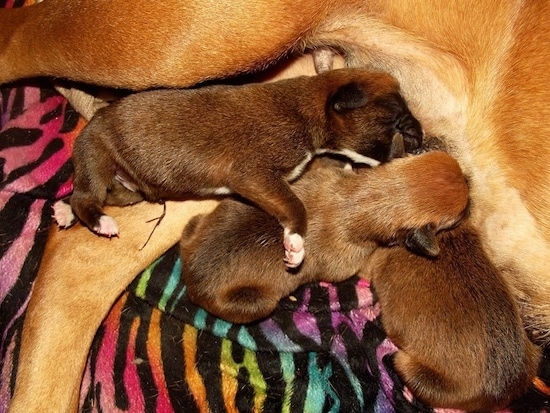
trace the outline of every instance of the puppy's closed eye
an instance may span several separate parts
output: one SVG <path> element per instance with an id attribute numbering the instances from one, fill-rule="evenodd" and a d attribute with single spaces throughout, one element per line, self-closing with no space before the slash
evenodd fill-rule
<path id="1" fill-rule="evenodd" d="M 368 97 L 364 89 L 358 83 L 350 83 L 340 87 L 330 98 L 329 101 L 330 106 L 337 112 L 340 113 L 347 111 L 363 107 L 368 103 Z"/>

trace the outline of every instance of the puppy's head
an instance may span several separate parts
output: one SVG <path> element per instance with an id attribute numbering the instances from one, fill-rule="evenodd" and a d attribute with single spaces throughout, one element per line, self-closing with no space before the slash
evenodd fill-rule
<path id="1" fill-rule="evenodd" d="M 338 180 L 338 192 L 345 195 L 346 203 L 341 206 L 345 209 L 343 224 L 349 233 L 360 234 L 365 239 L 375 240 L 383 244 L 391 244 L 404 241 L 411 250 L 422 255 L 433 256 L 438 254 L 438 247 L 434 235 L 439 231 L 453 226 L 465 216 L 469 202 L 469 191 L 467 182 L 458 163 L 447 153 L 435 151 L 419 155 L 396 159 L 375 168 L 364 168 L 357 170 L 356 175 L 350 175 L 348 179 Z"/>
<path id="2" fill-rule="evenodd" d="M 333 149 L 351 149 L 361 154 L 383 162 L 389 160 L 392 138 L 398 131 L 403 135 L 406 152 L 412 152 L 416 150 L 422 145 L 423 131 L 419 122 L 411 113 L 400 92 L 398 82 L 390 74 L 373 72 L 357 69 L 344 69 L 331 72 L 334 87 L 327 99 L 325 108 L 330 138 L 328 144 Z"/>

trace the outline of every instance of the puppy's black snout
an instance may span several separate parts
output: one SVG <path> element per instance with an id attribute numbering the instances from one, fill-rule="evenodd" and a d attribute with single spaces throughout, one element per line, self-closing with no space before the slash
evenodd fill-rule
<path id="1" fill-rule="evenodd" d="M 407 110 L 400 116 L 395 125 L 396 130 L 403 135 L 405 150 L 407 152 L 412 152 L 418 149 L 422 146 L 424 135 L 424 133 L 419 121 Z"/>

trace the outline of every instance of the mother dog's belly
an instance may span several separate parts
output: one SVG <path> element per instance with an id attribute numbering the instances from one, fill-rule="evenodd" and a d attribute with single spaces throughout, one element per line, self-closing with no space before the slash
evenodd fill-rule
<path id="1" fill-rule="evenodd" d="M 346 23 L 331 24 L 330 18 L 311 41 L 343 51 L 347 65 L 365 67 L 389 72 L 399 80 L 403 94 L 413 113 L 421 122 L 428 134 L 436 135 L 445 141 L 451 154 L 457 158 L 471 185 L 472 217 L 481 234 L 484 246 L 491 259 L 507 278 L 517 297 L 526 304 L 527 318 L 536 318 L 535 327 L 540 330 L 550 331 L 550 280 L 546 266 L 550 259 L 550 195 L 550 189 L 545 189 L 544 180 L 550 180 L 546 164 L 550 163 L 550 146 L 545 144 L 544 136 L 550 136 L 549 116 L 539 116 L 546 110 L 549 92 L 543 89 L 550 83 L 550 70 L 545 62 L 550 54 L 544 43 L 538 46 L 541 61 L 534 77 L 533 66 L 529 67 L 519 76 L 518 69 L 520 61 L 533 62 L 533 45 L 542 34 L 530 29 L 522 19 L 529 21 L 533 14 L 521 9 L 521 2 L 511 2 L 499 7 L 488 3 L 480 3 L 475 7 L 460 6 L 463 13 L 447 15 L 448 19 L 457 18 L 456 24 L 431 26 L 432 19 L 418 15 L 414 3 L 395 1 L 395 12 L 385 15 L 386 21 L 363 15 L 347 16 Z M 465 30 L 465 27 L 484 27 L 482 36 L 478 30 Z M 533 110 L 532 96 L 538 102 Z M 539 136 L 531 134 L 534 125 Z M 385 2 L 380 7 L 393 7 Z"/>
<path id="2" fill-rule="evenodd" d="M 507 181 L 505 175 L 497 162 L 476 167 L 471 171 L 471 179 L 472 217 L 475 224 L 482 234 L 485 249 L 498 268 L 512 278 L 515 284 L 524 285 L 528 290 L 546 285 L 550 290 L 550 280 L 548 266 L 550 259 L 550 249 L 545 238 L 538 225 L 536 220 L 527 208 L 520 192 Z"/>

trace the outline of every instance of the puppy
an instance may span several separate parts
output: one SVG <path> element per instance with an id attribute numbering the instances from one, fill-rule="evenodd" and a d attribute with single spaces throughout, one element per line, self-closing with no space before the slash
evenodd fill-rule
<path id="1" fill-rule="evenodd" d="M 182 272 L 190 299 L 215 315 L 237 323 L 254 321 L 270 314 L 280 299 L 303 284 L 320 280 L 337 282 L 357 274 L 366 259 L 378 244 L 389 245 L 405 239 L 410 230 L 430 225 L 435 229 L 450 227 L 462 217 L 468 202 L 468 189 L 460 168 L 454 159 L 442 152 L 431 152 L 426 154 L 400 159 L 359 172 L 332 167 L 320 167 L 309 171 L 293 185 L 293 189 L 306 207 L 309 218 L 309 228 L 306 238 L 308 254 L 301 267 L 296 269 L 293 276 L 285 276 L 286 268 L 280 260 L 280 243 L 283 233 L 275 218 L 252 206 L 233 200 L 223 200 L 211 214 L 194 217 L 184 231 L 180 245 L 182 261 Z"/>
<path id="2" fill-rule="evenodd" d="M 529 341 L 514 297 L 502 276 L 484 253 L 478 233 L 468 220 L 455 228 L 440 232 L 436 237 L 441 251 L 437 257 L 428 258 L 413 253 L 402 247 L 378 248 L 370 257 L 364 272 L 372 281 L 381 306 L 382 322 L 388 336 L 399 348 L 394 360 L 396 370 L 417 398 L 430 406 L 452 408 L 475 412 L 489 412 L 503 408 L 526 391 L 537 371 L 541 358 L 541 349 Z"/>
<path id="3" fill-rule="evenodd" d="M 313 156 L 327 152 L 347 156 L 356 161 L 375 165 L 388 159 L 392 138 L 396 132 L 402 133 L 407 151 L 420 147 L 423 135 L 419 122 L 413 117 L 399 93 L 398 83 L 390 75 L 357 69 L 340 69 L 312 77 L 301 77 L 268 84 L 253 84 L 241 86 L 212 86 L 191 90 L 158 90 L 132 95 L 98 111 L 95 116 L 75 142 L 73 156 L 75 172 L 74 189 L 70 202 L 72 209 L 84 224 L 97 233 L 109 237 L 118 235 L 117 223 L 104 213 L 102 208 L 106 201 L 112 204 L 128 204 L 142 200 L 153 201 L 219 194 L 237 193 L 260 207 L 278 220 L 284 229 L 285 264 L 293 269 L 302 262 L 304 254 L 303 240 L 307 227 L 306 209 L 289 187 L 288 181 L 296 179 Z"/>

